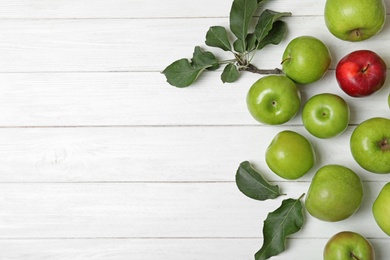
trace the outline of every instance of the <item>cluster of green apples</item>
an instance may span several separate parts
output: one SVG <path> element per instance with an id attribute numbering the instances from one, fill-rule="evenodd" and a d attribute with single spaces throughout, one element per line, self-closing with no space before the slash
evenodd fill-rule
<path id="1" fill-rule="evenodd" d="M 286 123 L 298 114 L 301 106 L 301 97 L 298 85 L 311 84 L 323 78 L 331 63 L 332 57 L 328 48 L 320 39 L 305 35 L 293 39 L 287 46 L 283 54 L 282 63 L 284 75 L 269 75 L 261 78 L 250 87 L 247 96 L 247 106 L 250 113 L 260 124 L 279 125 Z M 354 214 L 360 206 L 363 196 L 362 182 L 358 174 L 343 165 L 330 164 L 322 167 L 316 172 L 311 182 L 305 201 L 305 206 L 308 212 L 317 219 L 330 222 L 345 220 Z M 327 0 L 324 14 L 326 26 L 333 35 L 342 40 L 354 42 L 368 39 L 380 32 L 385 22 L 386 10 L 382 0 Z M 350 152 L 357 163 L 365 170 L 379 174 L 390 173 L 390 118 L 375 117 L 362 122 L 354 129 L 350 139 Z M 273 172 L 284 179 L 295 180 L 303 176 L 312 169 L 316 162 L 316 154 L 311 144 L 306 137 L 294 131 L 284 130 L 275 135 L 265 153 L 266 163 Z M 340 60 L 336 72 L 337 81 L 344 92 L 353 97 L 363 97 L 373 94 L 383 86 L 385 80 L 387 68 L 385 63 L 375 52 L 365 50 L 346 56 Z M 349 125 L 350 112 L 349 105 L 341 96 L 331 93 L 322 93 L 312 97 L 303 105 L 301 117 L 305 129 L 313 136 L 323 139 L 335 137 L 343 133 Z M 330 239 L 324 251 L 324 259 L 374 259 L 374 253 L 371 245 L 362 235 L 352 232 L 341 232 Z M 383 187 L 372 207 L 374 219 L 383 231 L 390 236 L 390 182 Z M 371 85 L 363 81 L 362 73 L 365 78 L 375 77 L 378 81 Z M 352 246 L 347 250 L 343 243 Z M 390 108 L 390 93 L 387 101 Z M 348 252 L 339 253 L 340 248 Z M 358 254 L 360 258 L 350 258 Z M 365 66 L 368 61 L 371 67 Z M 354 249 L 354 253 L 347 251 Z M 362 86 L 366 89 L 357 89 Z"/>

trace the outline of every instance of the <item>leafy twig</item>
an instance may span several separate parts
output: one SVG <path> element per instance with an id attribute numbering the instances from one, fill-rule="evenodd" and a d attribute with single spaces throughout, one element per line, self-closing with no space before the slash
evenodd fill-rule
<path id="1" fill-rule="evenodd" d="M 199 46 L 195 47 L 194 55 L 191 61 L 184 59 L 177 60 L 164 69 L 163 73 L 166 77 L 169 84 L 178 87 L 186 87 L 194 83 L 200 74 L 206 70 L 217 70 L 222 65 L 226 65 L 220 78 L 224 82 L 235 82 L 239 77 L 241 71 L 245 71 L 262 74 L 282 74 L 283 72 L 279 69 L 258 69 L 255 65 L 251 64 L 252 60 L 257 52 L 269 44 L 279 44 L 283 38 L 287 30 L 287 24 L 279 19 L 283 17 L 292 15 L 288 12 L 277 12 L 267 9 L 262 12 L 259 17 L 253 32 L 248 32 L 252 19 L 262 0 L 234 0 L 231 9 L 229 18 L 230 26 L 230 32 L 224 26 L 211 26 L 207 32 L 205 42 L 207 46 L 219 48 L 233 54 L 234 59 L 227 61 L 219 61 L 210 51 L 204 52 Z M 228 33 L 233 33 L 236 38 L 232 44 L 229 40 Z"/>

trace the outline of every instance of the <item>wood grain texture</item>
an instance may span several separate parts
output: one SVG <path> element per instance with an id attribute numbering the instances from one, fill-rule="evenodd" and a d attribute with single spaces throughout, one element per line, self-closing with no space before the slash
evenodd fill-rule
<path id="1" fill-rule="evenodd" d="M 65 240 L 61 239 L 7 240 L 9 241 L 0 240 L 0 247 L 10 249 L 0 251 L 0 257 L 4 259 L 53 260 L 51 259 L 65 260 L 72 259 L 76 260 L 89 259 L 122 260 L 134 259 L 141 260 L 149 260 L 155 258 L 175 260 L 195 260 L 202 259 L 206 260 L 223 259 L 253 259 L 254 253 L 261 248 L 261 238 L 231 239 L 196 238 L 180 239 L 122 239 L 69 239 Z M 279 256 L 274 257 L 273 259 L 280 259 L 301 260 L 308 256 L 312 257 L 312 259 L 322 259 L 322 253 L 321 248 L 325 247 L 327 239 L 312 239 L 308 240 L 296 238 L 291 238 L 287 240 L 287 248 L 290 248 Z M 368 238 L 375 248 L 384 248 L 388 245 L 386 241 L 381 239 Z M 387 254 L 386 250 L 376 250 L 376 255 L 377 259 L 386 259 Z"/>
<path id="2" fill-rule="evenodd" d="M 225 125 L 247 125 L 260 126 L 258 122 L 254 120 L 248 112 L 245 99 L 250 86 L 262 76 L 249 73 L 243 74 L 238 82 L 231 84 L 221 82 L 219 72 L 207 72 L 199 78 L 196 84 L 186 89 L 178 89 L 167 84 L 164 76 L 157 72 L 93 73 L 0 73 L 1 88 L 0 99 L 0 126 L 138 126 Z M 388 117 L 389 113 L 386 94 L 390 92 L 390 87 L 387 83 L 382 90 L 374 95 L 361 99 L 352 98 L 345 94 L 339 87 L 335 78 L 334 71 L 329 71 L 322 80 L 314 84 L 299 87 L 301 92 L 302 100 L 302 106 L 311 97 L 319 93 L 328 92 L 338 94 L 348 102 L 351 110 L 350 124 L 355 125 L 373 116 Z M 302 125 L 301 114 L 301 109 L 294 119 L 285 125 Z"/>
<path id="3" fill-rule="evenodd" d="M 231 238 L 262 237 L 262 226 L 267 214 L 280 206 L 282 200 L 288 198 L 297 198 L 308 191 L 309 182 L 277 183 L 286 195 L 271 201 L 260 202 L 248 198 L 239 192 L 235 183 L 117 183 L 109 184 L 77 183 L 0 184 L 0 205 L 3 211 L 0 224 L 3 231 L 0 235 L 1 239 L 30 238 L 80 238 L 93 237 L 102 238 L 106 237 L 151 238 Z M 388 239 L 375 223 L 370 206 L 384 183 L 378 182 L 364 182 L 365 196 L 361 208 L 347 221 L 331 223 L 320 221 L 305 213 L 305 224 L 301 231 L 293 236 L 307 239 L 328 238 L 340 230 L 354 230 L 369 237 Z M 363 218 L 365 225 L 360 224 Z"/>
<path id="4" fill-rule="evenodd" d="M 147 71 L 155 71 L 160 72 L 173 61 L 182 58 L 191 58 L 195 46 L 207 47 L 204 43 L 207 30 L 213 25 L 228 26 L 228 18 L 208 19 L 177 19 L 170 19 L 142 19 L 57 19 L 51 20 L 45 19 L 31 20 L 27 19 L 3 20 L 0 26 L 0 32 L 3 36 L 0 40 L 0 67 L 2 72 L 58 72 Z M 381 34 L 366 41 L 357 43 L 346 42 L 339 40 L 332 36 L 326 27 L 322 16 L 295 16 L 287 18 L 289 32 L 283 41 L 277 46 L 268 46 L 260 51 L 253 61 L 260 68 L 271 68 L 280 67 L 283 52 L 289 41 L 298 36 L 305 35 L 312 35 L 322 40 L 329 48 L 333 57 L 332 69 L 336 65 L 338 60 L 351 51 L 369 46 L 374 51 L 381 55 L 386 62 L 390 63 L 390 55 L 384 42 L 390 41 L 390 26 L 386 24 Z M 212 48 L 217 56 L 222 60 L 231 59 L 232 56 L 217 49 Z"/>
<path id="5" fill-rule="evenodd" d="M 58 0 L 54 2 L 49 0 L 41 0 L 38 2 L 33 2 L 26 0 L 16 0 L 18 1 L 5 0 L 0 3 L 0 18 L 114 18 L 165 18 L 180 17 L 184 18 L 191 17 L 199 18 L 220 17 L 227 17 L 229 13 L 231 5 L 229 2 L 222 0 L 214 0 L 211 7 L 210 2 L 203 0 L 191 2 L 176 0 L 145 1 L 137 0 L 103 0 L 98 2 L 91 0 L 80 1 L 72 0 L 68 1 L 64 0 Z M 322 0 L 305 0 L 294 2 L 286 0 L 278 1 L 267 1 L 263 4 L 264 8 L 272 8 L 276 10 L 287 11 L 293 12 L 296 15 L 322 15 L 322 10 L 321 5 L 325 2 Z"/>
<path id="6" fill-rule="evenodd" d="M 180 126 L 176 127 L 91 127 L 21 128 L 0 128 L 0 163 L 2 170 L 0 181 L 9 183 L 20 182 L 24 183 L 37 182 L 131 182 L 233 182 L 237 168 L 242 161 L 248 160 L 271 181 L 284 181 L 269 169 L 265 161 L 265 150 L 277 133 L 283 130 L 291 130 L 302 134 L 311 142 L 315 150 L 317 163 L 309 173 L 303 177 L 300 181 L 310 181 L 317 169 L 327 164 L 341 164 L 353 169 L 365 181 L 387 181 L 389 176 L 370 173 L 362 169 L 353 159 L 349 149 L 349 138 L 354 127 L 349 127 L 343 135 L 327 140 L 323 140 L 313 137 L 301 126 L 276 127 L 260 126 L 237 126 L 191 127 Z"/>
<path id="7" fill-rule="evenodd" d="M 223 0 L 213 0 L 212 5 L 206 0 L 199 0 L 195 2 L 176 0 L 143 1 L 141 0 L 102 0 L 98 2 L 91 0 L 78 1 L 76 0 L 56 0 L 55 2 L 48 0 L 43 0 L 33 2 L 26 0 L 5 0 L 0 2 L 0 18 L 17 18 L 33 18 L 37 19 L 46 18 L 136 18 L 140 19 L 151 18 L 172 18 L 176 17 L 185 18 L 191 17 L 196 18 L 227 17 L 231 6 L 230 2 Z M 288 11 L 298 16 L 305 15 L 323 15 L 323 8 L 324 0 L 304 0 L 298 1 L 281 0 L 277 1 L 265 1 L 262 7 L 278 11 Z M 387 7 L 390 9 L 389 1 L 385 1 Z"/>
<path id="8" fill-rule="evenodd" d="M 155 258 L 177 260 L 187 259 L 192 260 L 205 259 L 203 260 L 222 259 L 252 259 L 254 254 L 260 247 L 261 239 L 257 238 L 241 239 L 214 239 L 210 238 L 194 239 L 99 239 L 87 240 L 83 239 L 71 240 L 22 240 L 0 241 L 0 247 L 12 249 L 0 252 L 0 257 L 6 259 L 50 260 L 54 258 L 59 260 L 74 259 L 89 259 L 126 260 L 130 259 L 147 260 Z M 316 252 L 315 248 L 324 246 L 324 240 L 317 239 L 312 241 L 298 240 L 289 240 L 288 245 L 298 249 L 296 254 L 287 251 L 283 256 L 292 259 L 301 259 L 299 254 L 305 252 L 312 250 L 314 255 L 320 256 L 322 252 Z M 382 240 L 373 239 L 372 241 L 382 243 Z M 305 245 L 311 247 L 302 250 Z"/>

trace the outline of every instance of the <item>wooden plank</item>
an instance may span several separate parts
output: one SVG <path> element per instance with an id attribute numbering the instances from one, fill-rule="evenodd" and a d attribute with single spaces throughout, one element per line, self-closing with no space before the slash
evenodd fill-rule
<path id="1" fill-rule="evenodd" d="M 250 199 L 240 193 L 234 183 L 147 183 L 97 184 L 93 183 L 81 184 L 0 184 L 0 204 L 2 211 L 0 217 L 1 239 L 24 238 L 187 238 L 261 238 L 263 221 L 269 212 L 274 210 L 288 197 L 297 198 L 307 191 L 309 183 L 303 182 L 277 182 L 287 195 L 274 200 L 261 202 Z M 304 228 L 293 237 L 300 238 L 327 238 L 342 230 L 352 230 L 372 238 L 389 239 L 387 235 L 379 229 L 374 220 L 371 211 L 373 201 L 385 182 L 364 182 L 365 196 L 358 212 L 347 220 L 332 223 L 320 221 L 306 214 Z M 364 218 L 364 225 L 360 222 Z"/>
<path id="2" fill-rule="evenodd" d="M 162 20 L 150 19 L 93 19 L 79 20 L 75 19 L 65 20 L 3 20 L 0 26 L 0 33 L 4 36 L 0 38 L 0 72 L 53 72 L 130 71 L 161 71 L 172 62 L 180 58 L 191 58 L 194 47 L 198 45 L 205 47 L 204 40 L 208 28 L 213 25 L 228 26 L 228 18 L 210 19 L 197 19 L 166 19 Z M 351 51 L 363 48 L 368 48 L 376 52 L 383 57 L 385 61 L 390 61 L 390 55 L 387 50 L 390 27 L 385 27 L 382 33 L 367 41 L 355 43 L 341 41 L 332 36 L 326 28 L 321 16 L 288 17 L 289 32 L 283 42 L 277 46 L 268 46 L 261 51 L 261 55 L 256 56 L 252 62 L 262 68 L 269 68 L 280 67 L 281 58 L 286 45 L 293 38 L 302 35 L 312 35 L 324 41 L 331 51 L 334 59 L 332 66 L 334 68 L 338 60 Z M 227 53 L 211 48 L 221 60 L 233 58 Z"/>
<path id="3" fill-rule="evenodd" d="M 213 0 L 213 6 L 210 8 L 210 2 L 206 0 L 199 0 L 195 2 L 188 2 L 177 0 L 143 1 L 139 0 L 132 0 L 128 1 L 120 0 L 103 0 L 98 2 L 91 0 L 78 1 L 74 0 L 55 0 L 57 1 L 44 0 L 32 2 L 27 0 L 19 0 L 15 1 L 9 0 L 5 0 L 0 2 L 0 18 L 92 18 L 143 18 L 147 17 L 160 18 L 185 17 L 227 17 L 230 11 L 231 5 L 229 1 L 221 0 Z M 293 13 L 293 15 L 323 15 L 323 7 L 326 0 L 304 0 L 293 2 L 286 0 L 280 0 L 278 1 L 268 1 L 263 4 L 263 8 L 268 8 L 277 11 L 288 11 Z M 390 5 L 389 1 L 385 1 L 388 10 L 390 10 Z"/>
<path id="4" fill-rule="evenodd" d="M 0 126 L 121 126 L 194 125 L 251 125 L 256 126 L 261 125 L 251 117 L 246 106 L 246 95 L 249 88 L 261 76 L 249 73 L 243 74 L 238 82 L 231 84 L 223 84 L 220 79 L 220 72 L 209 72 L 200 77 L 196 84 L 186 89 L 178 89 L 169 85 L 166 81 L 164 76 L 157 72 L 135 72 L 133 73 L 11 73 L 0 73 L 1 88 L 0 97 Z M 327 92 L 338 94 L 348 102 L 351 110 L 350 124 L 357 124 L 368 118 L 375 116 L 389 117 L 387 98 L 390 89 L 387 83 L 379 93 L 360 99 L 348 97 L 339 87 L 335 78 L 334 71 L 330 71 L 323 79 L 313 84 L 300 87 L 302 99 L 302 105 L 311 97 L 316 94 Z M 285 125 L 302 125 L 300 110 L 295 118 Z"/>
<path id="5" fill-rule="evenodd" d="M 137 182 L 227 182 L 234 182 L 235 172 L 242 161 L 248 160 L 271 181 L 283 181 L 267 167 L 265 160 L 265 150 L 277 132 L 288 129 L 303 134 L 312 143 L 317 155 L 316 165 L 308 174 L 302 177 L 300 181 L 310 181 L 316 170 L 325 164 L 342 164 L 354 170 L 366 181 L 386 181 L 389 176 L 370 173 L 362 169 L 354 160 L 349 150 L 349 137 L 353 128 L 352 126 L 341 136 L 327 140 L 322 140 L 310 136 L 302 126 L 276 127 L 174 127 L 86 128 L 0 128 L 0 182 Z"/>
<path id="6" fill-rule="evenodd" d="M 205 0 L 201 0 L 194 2 L 189 2 L 177 0 L 144 1 L 138 0 L 132 0 L 128 1 L 122 0 L 103 0 L 98 2 L 91 0 L 78 1 L 74 0 L 58 0 L 54 1 L 46 0 L 35 1 L 21 0 L 14 1 L 10 0 L 5 0 L 0 2 L 0 18 L 97 18 L 142 18 L 149 17 L 160 18 L 183 17 L 225 17 L 229 14 L 232 1 L 218 0 L 213 0 L 213 6 L 210 8 L 210 2 Z M 295 15 L 322 15 L 325 0 L 315 0 L 317 1 L 304 0 L 293 2 L 286 0 L 280 0 L 276 1 L 267 1 L 262 7 L 280 11 L 287 11 L 291 12 Z M 389 2 L 385 1 L 388 8 L 390 7 Z"/>
<path id="7" fill-rule="evenodd" d="M 203 239 L 75 239 L 11 240 L 0 240 L 0 258 L 5 259 L 48 260 L 55 259 L 62 260 L 75 259 L 73 260 L 89 259 L 122 260 L 134 259 L 141 260 L 161 259 L 180 260 L 185 259 L 189 260 L 240 259 L 252 259 L 254 254 L 261 247 L 261 239 L 257 238 L 235 239 L 213 239 L 205 238 Z M 323 247 L 324 247 L 328 239 L 296 239 L 292 238 L 287 240 L 287 250 L 272 259 L 279 259 L 302 260 L 303 255 L 307 259 L 321 259 Z M 376 239 L 368 238 L 374 247 L 377 259 L 385 259 L 388 252 L 388 239 Z"/>

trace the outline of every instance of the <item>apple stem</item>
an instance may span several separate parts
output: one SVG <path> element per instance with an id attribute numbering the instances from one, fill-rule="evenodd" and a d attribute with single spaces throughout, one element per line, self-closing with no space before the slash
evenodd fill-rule
<path id="1" fill-rule="evenodd" d="M 366 64 L 368 65 L 364 67 L 361 71 L 363 73 L 365 73 L 368 69 L 370 65 L 371 64 Z"/>
<path id="2" fill-rule="evenodd" d="M 382 151 L 390 151 L 390 142 L 389 138 L 384 138 L 383 140 L 379 141 L 378 145 L 379 145 Z"/>
<path id="3" fill-rule="evenodd" d="M 283 71 L 277 68 L 273 69 L 259 69 L 255 66 L 251 64 L 247 64 L 249 65 L 240 68 L 240 70 L 248 71 L 254 73 L 266 75 L 264 74 L 283 74 Z"/>
<path id="4" fill-rule="evenodd" d="M 286 58 L 283 60 L 282 60 L 281 64 L 282 64 L 286 61 L 292 58 L 288 57 Z"/>
<path id="5" fill-rule="evenodd" d="M 353 259 L 360 260 L 358 257 L 351 252 L 350 255 Z"/>

